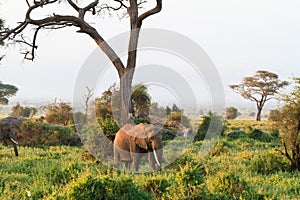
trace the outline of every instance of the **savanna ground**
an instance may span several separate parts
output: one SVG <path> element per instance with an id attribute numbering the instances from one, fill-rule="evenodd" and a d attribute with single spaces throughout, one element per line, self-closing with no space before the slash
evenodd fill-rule
<path id="1" fill-rule="evenodd" d="M 112 169 L 97 161 L 86 152 L 84 147 L 53 146 L 27 147 L 19 147 L 19 158 L 14 157 L 13 148 L 0 145 L 0 199 L 175 199 L 300 199 L 300 172 L 288 172 L 289 162 L 278 151 L 283 149 L 279 139 L 275 137 L 279 134 L 269 121 L 258 122 L 247 120 L 231 120 L 226 122 L 227 128 L 225 133 L 238 129 L 248 133 L 257 128 L 271 135 L 270 138 L 251 138 L 246 135 L 236 135 L 220 137 L 215 146 L 205 157 L 200 150 L 209 141 L 197 141 L 189 148 L 183 150 L 184 154 L 174 163 L 166 167 L 160 172 L 144 174 L 132 174 Z M 180 140 L 164 142 L 174 143 L 174 147 L 179 146 L 181 142 L 186 142 L 186 137 Z M 164 157 L 172 156 L 172 149 L 164 151 Z"/>

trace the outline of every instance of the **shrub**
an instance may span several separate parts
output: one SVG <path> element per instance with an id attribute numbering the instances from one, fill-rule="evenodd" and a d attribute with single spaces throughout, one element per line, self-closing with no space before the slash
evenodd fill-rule
<path id="1" fill-rule="evenodd" d="M 133 182 L 132 178 L 128 177 L 121 176 L 120 178 L 108 176 L 104 176 L 96 178 L 94 178 L 90 175 L 88 175 L 79 179 L 70 185 L 67 190 L 67 199 L 119 199 L 123 200 L 132 199 L 152 199 L 150 193 L 144 192 L 141 187 L 137 185 Z"/>
<path id="2" fill-rule="evenodd" d="M 147 179 L 141 184 L 143 184 L 143 188 L 150 193 L 152 193 L 155 199 L 161 199 L 163 195 L 167 192 L 167 188 L 168 188 L 173 184 L 163 176 L 153 176 L 151 177 L 147 177 Z"/>
<path id="3" fill-rule="evenodd" d="M 263 142 L 270 142 L 275 139 L 270 135 L 266 133 L 265 133 L 258 129 L 255 129 L 249 133 L 249 137 Z"/>
<path id="4" fill-rule="evenodd" d="M 242 131 L 238 130 L 235 130 L 227 134 L 227 137 L 234 140 L 237 139 L 244 137 L 247 137 L 246 133 Z"/>
<path id="5" fill-rule="evenodd" d="M 98 123 L 99 121 L 99 124 L 103 131 L 104 135 L 108 137 L 111 141 L 113 141 L 118 130 L 120 129 L 117 124 L 113 119 L 109 118 L 101 119 L 99 117 Z"/>
<path id="6" fill-rule="evenodd" d="M 208 188 L 211 192 L 215 194 L 224 195 L 237 198 L 241 198 L 247 189 L 247 184 L 245 180 L 244 180 L 239 176 L 232 172 L 226 172 L 220 171 L 214 176 L 212 176 L 208 177 L 206 182 Z"/>
<path id="7" fill-rule="evenodd" d="M 224 130 L 223 121 L 222 117 L 210 112 L 208 114 L 202 117 L 203 119 L 201 124 L 199 125 L 196 136 L 195 135 L 194 141 L 200 141 L 205 139 L 207 135 L 208 139 L 209 139 L 217 137 L 218 135 L 222 135 L 224 134 Z"/>
<path id="8" fill-rule="evenodd" d="M 173 181 L 173 184 L 166 188 L 167 192 L 163 194 L 163 199 L 196 199 L 207 199 L 207 190 L 205 186 L 205 180 L 203 167 L 200 165 L 193 165 L 187 164 L 179 170 L 176 174 Z"/>
<path id="9" fill-rule="evenodd" d="M 274 152 L 270 152 L 272 153 L 264 153 L 257 156 L 252 159 L 250 164 L 250 168 L 252 172 L 268 175 L 267 174 L 275 173 L 281 171 L 283 171 L 288 168 L 288 164 L 286 160 L 280 155 Z"/>

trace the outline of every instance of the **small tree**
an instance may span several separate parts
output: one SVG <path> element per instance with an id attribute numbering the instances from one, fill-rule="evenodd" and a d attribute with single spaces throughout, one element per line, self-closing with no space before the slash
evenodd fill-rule
<path id="1" fill-rule="evenodd" d="M 134 86 L 133 85 L 131 99 L 133 106 L 133 113 L 135 117 L 140 118 L 144 118 L 148 116 L 149 116 L 149 112 L 151 104 L 151 98 L 147 90 L 148 90 L 147 86 L 142 84 L 139 84 Z"/>
<path id="2" fill-rule="evenodd" d="M 18 88 L 12 85 L 7 84 L 3 84 L 0 80 L 0 106 L 1 104 L 3 105 L 7 105 L 9 101 L 8 98 L 12 97 L 13 96 L 17 93 L 18 89 Z"/>
<path id="3" fill-rule="evenodd" d="M 37 109 L 32 107 L 25 107 L 21 106 L 18 102 L 12 109 L 12 113 L 10 114 L 11 116 L 22 117 L 28 117 L 26 118 L 30 117 L 30 118 L 37 113 Z"/>
<path id="4" fill-rule="evenodd" d="M 234 107 L 228 107 L 227 109 L 226 107 L 225 118 L 226 119 L 235 119 L 238 115 L 238 110 Z"/>
<path id="5" fill-rule="evenodd" d="M 46 114 L 45 118 L 48 123 L 56 124 L 65 126 L 69 124 L 73 124 L 73 116 L 72 109 L 70 105 L 64 102 L 60 102 L 62 103 L 56 104 L 57 103 L 50 104 L 45 108 L 46 110 Z"/>
<path id="6" fill-rule="evenodd" d="M 273 96 L 278 93 L 278 90 L 288 85 L 288 81 L 282 81 L 278 79 L 278 75 L 274 73 L 267 71 L 262 70 L 258 70 L 254 76 L 250 77 L 246 77 L 243 79 L 241 84 L 235 85 L 229 85 L 229 87 L 246 99 L 256 102 L 257 111 L 256 120 L 259 121 L 261 120 L 261 113 L 264 106 L 266 102 L 273 98 L 272 96 Z"/>
<path id="7" fill-rule="evenodd" d="M 294 89 L 290 94 L 285 96 L 284 99 L 285 104 L 279 111 L 279 116 L 277 119 L 277 125 L 280 131 L 280 136 L 282 139 L 284 150 L 282 154 L 287 157 L 291 164 L 291 170 L 300 170 L 300 77 L 298 78 L 294 78 L 296 85 Z"/>

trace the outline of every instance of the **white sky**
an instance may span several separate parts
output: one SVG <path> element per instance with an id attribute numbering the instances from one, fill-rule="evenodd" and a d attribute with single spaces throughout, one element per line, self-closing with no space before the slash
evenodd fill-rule
<path id="1" fill-rule="evenodd" d="M 248 103 L 248 101 L 243 99 L 229 89 L 226 85 L 239 83 L 243 77 L 253 75 L 257 69 L 269 70 L 278 74 L 280 79 L 288 80 L 290 76 L 300 76 L 300 0 L 292 0 L 201 0 L 174 1 L 163 0 L 163 9 L 160 14 L 151 17 L 143 22 L 143 27 L 154 28 L 162 28 L 178 32 L 189 37 L 201 46 L 207 53 L 215 64 L 223 81 L 227 105 L 232 105 Z M 51 101 L 55 98 L 71 101 L 73 96 L 74 86 L 78 72 L 88 55 L 97 48 L 95 43 L 88 36 L 76 33 L 76 29 L 72 28 L 57 31 L 45 32 L 39 35 L 37 56 L 34 62 L 23 62 L 18 47 L 11 48 L 0 66 L 0 80 L 17 86 L 20 90 L 11 102 L 29 100 L 47 100 Z M 12 26 L 15 22 L 22 21 L 26 7 L 25 0 L 0 0 L 0 17 L 6 19 L 6 23 Z M 127 30 L 128 24 L 127 20 L 120 21 L 115 18 L 108 18 L 101 19 L 99 29 L 105 38 L 109 38 Z"/>

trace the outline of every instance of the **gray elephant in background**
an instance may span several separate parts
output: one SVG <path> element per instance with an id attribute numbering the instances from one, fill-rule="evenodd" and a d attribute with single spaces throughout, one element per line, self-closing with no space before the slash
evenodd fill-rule
<path id="1" fill-rule="evenodd" d="M 17 144 L 18 146 L 17 138 L 14 132 L 14 128 L 21 125 L 24 120 L 25 122 L 26 118 L 16 117 L 6 117 L 8 118 L 1 119 L 0 122 L 0 140 L 2 140 L 4 145 L 8 145 L 8 143 L 10 143 L 12 144 L 14 148 L 15 156 L 18 156 Z"/>

